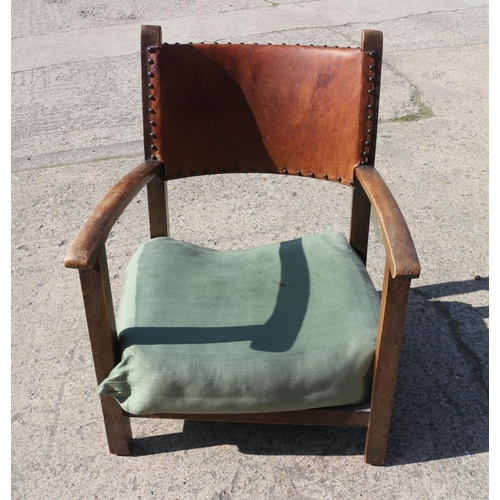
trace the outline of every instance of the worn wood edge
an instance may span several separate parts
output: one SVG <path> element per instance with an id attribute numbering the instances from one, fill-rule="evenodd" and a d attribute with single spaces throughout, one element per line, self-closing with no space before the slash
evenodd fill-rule
<path id="1" fill-rule="evenodd" d="M 148 47 L 153 46 L 161 46 L 162 42 L 162 32 L 160 26 L 146 25 L 141 25 L 141 70 L 142 92 L 143 131 L 144 139 L 144 148 L 145 160 L 150 159 L 152 151 L 151 150 L 151 132 L 149 109 L 149 96 L 150 90 L 148 86 L 149 82 L 148 71 L 149 73 L 148 52 Z"/>
<path id="2" fill-rule="evenodd" d="M 387 185 L 376 169 L 372 166 L 358 166 L 355 170 L 355 177 L 365 191 L 373 207 L 379 223 L 389 264 L 392 277 L 418 278 L 420 274 L 420 266 L 414 243 L 405 220 L 397 203 Z"/>
<path id="3" fill-rule="evenodd" d="M 381 85 L 383 46 L 383 35 L 382 31 L 374 30 L 362 30 L 361 49 L 363 52 L 374 53 L 373 61 L 375 65 L 375 77 L 373 103 L 374 107 L 372 111 L 373 118 L 371 127 L 372 131 L 370 139 L 369 155 L 367 159 L 367 164 L 374 166 L 378 128 L 380 91 Z"/>
<path id="4" fill-rule="evenodd" d="M 163 175 L 163 162 L 149 160 L 142 163 L 130 172 L 111 188 L 106 195 L 93 211 L 71 245 L 66 255 L 64 263 L 66 267 L 80 269 L 91 269 L 95 264 L 113 225 L 131 201 L 148 182 L 158 174 Z"/>
<path id="5" fill-rule="evenodd" d="M 116 400 L 114 401 L 101 395 L 100 399 L 109 451 L 113 454 L 121 456 L 126 456 L 130 454 L 132 446 L 133 438 L 131 426 L 129 418 L 123 414 L 123 411 Z"/>
<path id="6" fill-rule="evenodd" d="M 302 410 L 281 412 L 238 414 L 201 414 L 167 413 L 139 415 L 123 412 L 127 417 L 137 418 L 175 419 L 220 422 L 247 423 L 278 424 L 307 425 L 340 426 L 350 426 L 367 427 L 370 416 L 370 408 L 367 406 L 362 408 L 336 407 L 332 407 Z"/>
<path id="7" fill-rule="evenodd" d="M 383 43 L 383 32 L 379 30 L 364 29 L 362 32 L 361 46 L 361 50 L 365 52 L 376 51 L 382 57 Z"/>

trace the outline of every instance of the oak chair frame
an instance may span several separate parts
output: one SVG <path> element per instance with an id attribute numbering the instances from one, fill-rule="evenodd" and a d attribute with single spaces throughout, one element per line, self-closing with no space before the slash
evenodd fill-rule
<path id="1" fill-rule="evenodd" d="M 371 397 L 368 405 L 356 407 L 337 407 L 274 413 L 215 415 L 181 414 L 134 415 L 124 412 L 112 396 L 100 396 L 110 453 L 127 456 L 131 452 L 132 438 L 130 417 L 170 418 L 174 419 L 260 423 L 276 423 L 302 425 L 359 426 L 367 428 L 364 452 L 365 462 L 375 465 L 383 465 L 385 458 L 406 312 L 411 279 L 420 276 L 420 266 L 410 233 L 399 208 L 388 187 L 374 167 L 382 52 L 382 32 L 363 30 L 361 52 L 369 52 L 374 61 L 375 82 L 373 96 L 373 111 L 370 149 L 364 161 L 354 169 L 354 178 L 350 183 L 353 189 L 351 220 L 349 243 L 366 265 L 371 206 L 373 208 L 381 230 L 386 256 L 375 356 Z M 150 84 L 148 75 L 151 47 L 162 45 L 161 28 L 157 26 L 142 26 L 141 49 L 144 143 L 145 161 L 120 180 L 99 203 L 71 245 L 65 260 L 66 267 L 79 269 L 87 321 L 98 385 L 119 361 L 119 353 L 105 248 L 106 241 L 112 227 L 127 206 L 143 187 L 147 187 L 150 233 L 152 238 L 169 235 L 167 187 L 164 165 L 161 160 L 151 159 L 154 134 L 149 114 Z"/>

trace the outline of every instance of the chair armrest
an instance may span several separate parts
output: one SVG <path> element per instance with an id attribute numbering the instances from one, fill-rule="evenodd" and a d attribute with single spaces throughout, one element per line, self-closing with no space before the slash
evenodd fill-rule
<path id="1" fill-rule="evenodd" d="M 64 263 L 67 268 L 88 269 L 93 268 L 101 251 L 114 224 L 128 205 L 144 186 L 158 174 L 163 172 L 163 163 L 159 161 L 148 160 L 135 168 L 114 185 L 93 211 L 71 245 L 66 255 Z"/>
<path id="2" fill-rule="evenodd" d="M 355 170 L 355 176 L 366 193 L 373 207 L 380 226 L 392 278 L 417 278 L 420 274 L 420 266 L 412 238 L 403 216 L 390 190 L 383 179 L 375 168 L 370 166 L 358 166 Z"/>

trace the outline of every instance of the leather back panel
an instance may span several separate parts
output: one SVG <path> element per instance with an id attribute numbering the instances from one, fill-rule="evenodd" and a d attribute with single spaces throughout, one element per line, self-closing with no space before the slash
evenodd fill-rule
<path id="1" fill-rule="evenodd" d="M 326 178 L 348 184 L 353 180 L 353 170 L 368 156 L 373 108 L 373 58 L 359 49 L 297 46 L 211 44 L 165 45 L 150 50 L 150 112 L 153 136 L 153 155 L 165 163 L 167 178 L 223 172 L 272 172 Z"/>

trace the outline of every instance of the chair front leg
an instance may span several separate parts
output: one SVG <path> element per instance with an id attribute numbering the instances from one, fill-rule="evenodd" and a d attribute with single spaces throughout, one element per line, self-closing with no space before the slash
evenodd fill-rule
<path id="1" fill-rule="evenodd" d="M 103 248 L 94 267 L 90 269 L 80 269 L 80 278 L 95 370 L 98 384 L 102 382 L 116 364 L 119 356 L 116 329 L 105 248 Z M 111 453 L 119 455 L 129 455 L 132 437 L 130 419 L 124 415 L 122 410 L 114 398 L 107 396 L 102 396 L 101 401 L 109 449 Z"/>
<path id="2" fill-rule="evenodd" d="M 365 462 L 374 465 L 383 465 L 385 457 L 390 426 L 393 402 L 398 370 L 400 352 L 403 338 L 404 326 L 411 279 L 407 278 L 392 278 L 388 263 L 386 261 L 381 301 L 381 310 L 379 319 L 370 408 L 370 416 L 365 444 L 364 456 Z"/>

